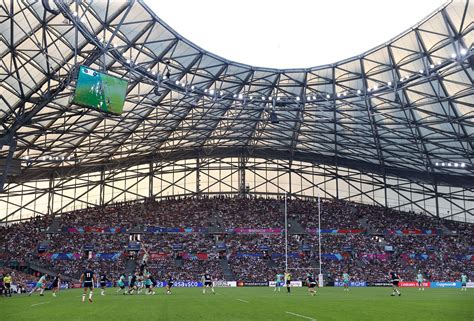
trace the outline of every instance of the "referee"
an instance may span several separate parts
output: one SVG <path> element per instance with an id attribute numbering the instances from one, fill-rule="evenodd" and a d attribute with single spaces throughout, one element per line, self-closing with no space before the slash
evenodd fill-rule
<path id="1" fill-rule="evenodd" d="M 6 274 L 3 279 L 3 281 L 5 290 L 4 294 L 6 298 L 7 294 L 10 298 L 12 296 L 11 293 L 11 286 L 12 278 L 10 274 L 8 273 L 6 273 Z"/>
<path id="2" fill-rule="evenodd" d="M 291 289 L 290 287 L 291 285 L 291 277 L 292 277 L 290 273 L 287 270 L 284 275 L 285 279 L 285 281 L 287 289 L 287 293 L 290 293 Z"/>

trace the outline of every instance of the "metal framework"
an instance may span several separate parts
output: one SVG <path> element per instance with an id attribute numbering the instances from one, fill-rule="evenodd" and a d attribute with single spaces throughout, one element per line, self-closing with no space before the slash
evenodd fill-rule
<path id="1" fill-rule="evenodd" d="M 227 60 L 207 52 L 183 38 L 162 21 L 141 1 L 34 1 L 4 0 L 0 5 L 0 145 L 0 157 L 7 164 L 13 160 L 22 160 L 21 175 L 0 175 L 6 184 L 0 195 L 0 220 L 9 221 L 126 199 L 224 193 L 243 193 L 277 195 L 287 189 L 292 197 L 314 197 L 321 186 L 327 197 L 335 197 L 418 211 L 465 221 L 473 221 L 474 195 L 473 147 L 474 143 L 474 72 L 469 63 L 473 55 L 474 5 L 468 1 L 449 2 L 409 30 L 384 44 L 358 56 L 329 65 L 310 68 L 282 70 L 249 66 Z M 128 94 L 122 116 L 106 115 L 71 104 L 78 65 L 86 65 L 129 80 Z M 278 122 L 270 120 L 273 113 L 277 115 Z"/>

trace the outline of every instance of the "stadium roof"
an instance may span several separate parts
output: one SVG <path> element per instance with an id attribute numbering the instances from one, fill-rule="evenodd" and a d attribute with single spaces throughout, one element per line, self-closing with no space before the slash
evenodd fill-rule
<path id="1" fill-rule="evenodd" d="M 300 160 L 337 165 L 425 181 L 470 187 L 474 186 L 473 155 L 474 135 L 474 72 L 469 63 L 473 56 L 474 5 L 468 1 L 451 1 L 405 33 L 363 54 L 329 65 L 297 69 L 275 69 L 254 67 L 231 61 L 207 52 L 180 36 L 141 1 L 44 1 L 13 1 L 0 3 L 0 143 L 13 145 L 14 157 L 22 160 L 21 174 L 15 180 L 25 180 L 92 171 L 103 165 L 124 166 L 153 159 L 179 159 L 210 156 L 251 156 Z M 123 114 L 118 116 L 107 115 L 71 104 L 79 64 L 128 79 L 129 85 Z M 3 147 L 0 157 L 7 157 L 8 148 Z"/>

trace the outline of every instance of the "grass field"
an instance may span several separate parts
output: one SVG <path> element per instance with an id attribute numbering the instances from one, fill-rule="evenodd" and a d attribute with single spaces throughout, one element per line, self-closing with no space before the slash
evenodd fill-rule
<path id="1" fill-rule="evenodd" d="M 40 297 L 37 293 L 30 297 L 24 295 L 11 298 L 0 298 L 0 321 L 12 320 L 16 321 L 25 320 L 83 320 L 87 321 L 100 320 L 190 320 L 194 321 L 203 320 L 273 320 L 303 321 L 308 320 L 326 321 L 341 320 L 388 320 L 392 321 L 431 320 L 441 320 L 452 321 L 459 320 L 474 321 L 474 289 L 463 293 L 458 289 L 427 289 L 423 292 L 413 289 L 402 289 L 402 297 L 390 297 L 390 288 L 351 288 L 350 292 L 343 292 L 342 288 L 322 288 L 314 298 L 308 295 L 305 288 L 292 288 L 292 293 L 281 292 L 274 293 L 272 288 L 216 288 L 216 295 L 207 294 L 203 295 L 200 288 L 175 288 L 173 294 L 169 296 L 163 294 L 163 289 L 159 288 L 155 296 L 138 295 L 128 296 L 117 294 L 113 288 L 108 289 L 105 296 L 101 296 L 97 288 L 94 294 L 94 303 L 81 303 L 81 290 L 66 290 L 59 293 L 58 297 L 53 298 L 50 292 L 45 292 L 45 297 Z"/>

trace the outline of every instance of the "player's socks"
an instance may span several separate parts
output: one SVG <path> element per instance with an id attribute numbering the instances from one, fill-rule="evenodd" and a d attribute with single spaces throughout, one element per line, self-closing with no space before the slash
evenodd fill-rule
<path id="1" fill-rule="evenodd" d="M 104 290 L 101 290 L 101 295 L 104 296 L 105 294 Z"/>
<path id="2" fill-rule="evenodd" d="M 53 297 L 56 297 L 56 293 L 52 292 L 54 293 L 52 293 Z"/>
<path id="3" fill-rule="evenodd" d="M 85 299 L 86 295 L 87 294 L 83 293 L 82 298 L 82 302 L 85 302 Z"/>
<path id="4" fill-rule="evenodd" d="M 90 292 L 89 295 L 89 302 L 94 302 L 92 300 L 93 292 Z"/>

